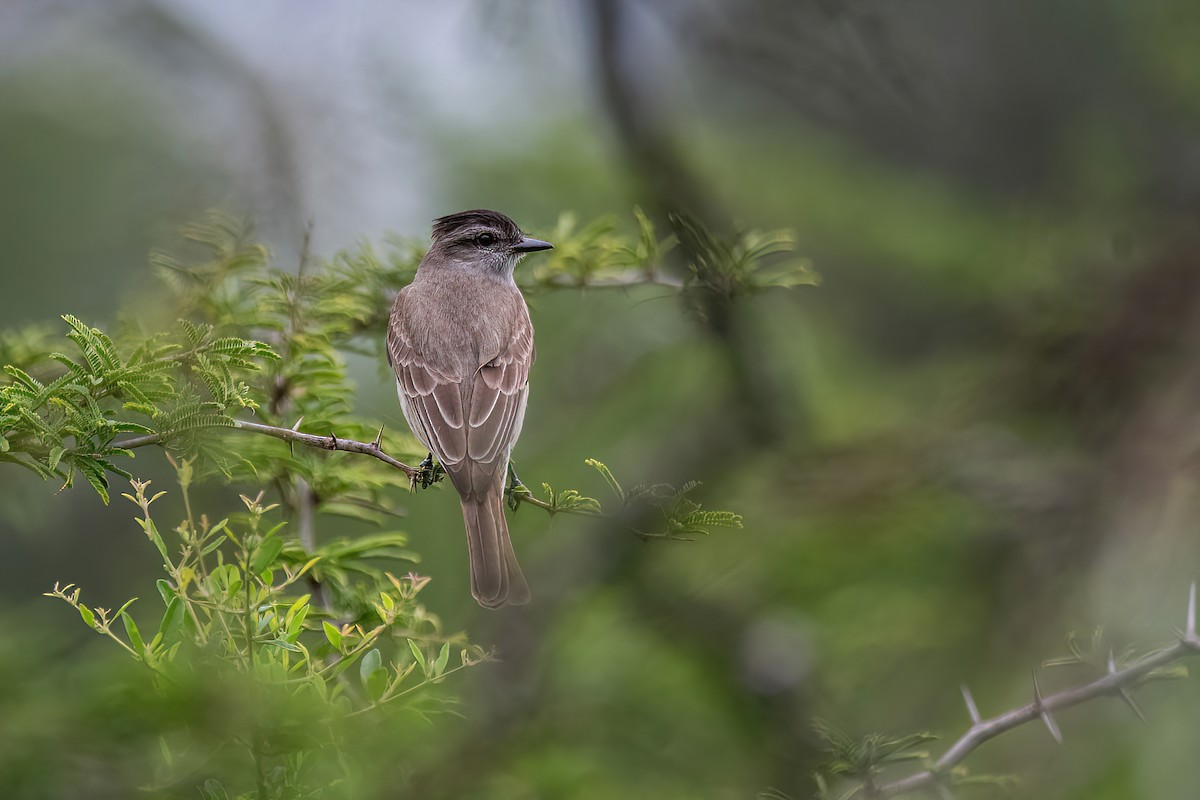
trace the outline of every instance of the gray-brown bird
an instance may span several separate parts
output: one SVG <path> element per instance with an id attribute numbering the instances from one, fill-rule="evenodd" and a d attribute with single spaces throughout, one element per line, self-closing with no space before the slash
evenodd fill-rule
<path id="1" fill-rule="evenodd" d="M 550 243 L 524 236 L 513 220 L 493 210 L 471 210 L 439 218 L 434 222 L 432 243 L 411 284 L 399 293 L 392 310 L 387 337 L 388 358 L 395 371 L 401 408 L 414 434 L 442 466 L 461 498 L 469 551 L 472 595 L 480 605 L 490 608 L 528 603 L 529 590 L 513 551 L 503 509 L 504 486 L 511 452 L 521 431 L 528 395 L 528 375 L 535 356 L 534 335 L 526 303 L 513 278 L 514 269 L 524 254 L 553 248 Z"/>

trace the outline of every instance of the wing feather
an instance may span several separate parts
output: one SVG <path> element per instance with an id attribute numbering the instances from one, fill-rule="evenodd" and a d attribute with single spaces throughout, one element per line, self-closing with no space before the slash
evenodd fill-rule
<path id="1" fill-rule="evenodd" d="M 520 431 L 527 400 L 529 370 L 535 355 L 532 326 L 526 313 L 517 314 L 515 327 L 501 351 L 481 366 L 468 379 L 460 381 L 450 370 L 432 365 L 430 357 L 415 346 L 403 309 L 404 295 L 402 291 L 394 310 L 387 340 L 388 356 L 397 376 L 398 394 L 405 417 L 414 434 L 438 459 L 454 477 L 465 461 L 474 462 L 474 467 L 460 477 L 467 490 L 481 490 L 480 480 L 491 483 L 497 472 L 504 468 Z"/>
<path id="2" fill-rule="evenodd" d="M 466 456 L 467 444 L 464 420 L 463 400 L 459 383 L 445 370 L 432 366 L 429 361 L 415 346 L 405 321 L 403 310 L 404 291 L 397 301 L 388 330 L 387 345 L 389 359 L 396 373 L 398 393 L 403 413 L 415 436 L 445 465 L 458 463 Z"/>
<path id="3" fill-rule="evenodd" d="M 505 467 L 520 428 L 518 417 L 523 417 L 528 391 L 528 374 L 534 355 L 532 326 L 525 314 L 518 316 L 516 329 L 504 350 L 477 370 L 471 386 L 468 443 L 468 457 L 477 462 Z"/>

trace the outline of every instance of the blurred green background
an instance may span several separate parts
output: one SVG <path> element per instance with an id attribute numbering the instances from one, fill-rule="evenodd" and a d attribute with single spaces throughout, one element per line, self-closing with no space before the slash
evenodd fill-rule
<path id="1" fill-rule="evenodd" d="M 970 684 L 985 716 L 1030 699 L 1029 669 L 1064 650 L 1064 634 L 1102 625 L 1115 644 L 1154 645 L 1182 624 L 1188 582 L 1200 576 L 1196 448 L 1200 443 L 1200 143 L 1200 12 L 1183 0 L 1142 3 L 763 0 L 384 3 L 205 3 L 198 0 L 14 1 L 0 9 L 0 324 L 10 330 L 72 313 L 98 324 L 135 313 L 149 249 L 171 245 L 173 229 L 210 206 L 248 215 L 284 264 L 296 260 L 307 223 L 320 256 L 392 233 L 425 237 L 430 218 L 467 207 L 495 207 L 545 236 L 564 210 L 581 218 L 687 208 L 715 226 L 793 227 L 824 283 L 740 300 L 723 320 L 700 319 L 662 289 L 546 293 L 530 298 L 540 351 L 518 463 L 525 482 L 594 488 L 584 457 L 599 457 L 629 482 L 701 478 L 707 504 L 744 513 L 746 527 L 690 544 L 644 545 L 626 533 L 524 511 L 512 526 L 536 598 L 530 607 L 485 614 L 470 601 L 458 506 L 444 488 L 406 498 L 412 546 L 423 555 L 430 607 L 503 657 L 457 680 L 461 715 L 414 722 L 407 739 L 376 741 L 381 771 L 413 797 L 744 798 L 769 786 L 805 798 L 822 755 L 811 722 L 820 717 L 854 733 L 932 730 L 952 740 L 968 723 L 957 685 Z M 61 796 L 20 770 L 65 768 L 33 755 L 56 741 L 70 770 L 96 770 L 93 797 L 110 797 L 103 775 L 131 731 L 157 723 L 150 698 L 112 699 L 127 666 L 42 593 L 57 580 L 79 582 L 100 605 L 148 592 L 156 561 L 121 502 L 107 508 L 85 488 L 64 493 L 10 468 L 0 475 L 0 743 L 5 797 Z M 1062 748 L 1033 726 L 989 744 L 968 761 L 973 771 L 1018 775 L 1018 786 L 979 794 L 1037 798 L 1184 798 L 1200 780 L 1194 679 L 1142 690 L 1147 726 L 1106 700 L 1061 714 Z M 355 363 L 361 409 L 403 426 L 384 364 Z M 161 453 L 142 451 L 133 472 L 165 477 Z"/>

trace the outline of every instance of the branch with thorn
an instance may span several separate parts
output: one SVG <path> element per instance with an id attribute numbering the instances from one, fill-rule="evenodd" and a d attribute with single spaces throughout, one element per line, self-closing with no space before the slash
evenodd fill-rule
<path id="1" fill-rule="evenodd" d="M 712 527 L 741 528 L 741 516 L 731 512 L 702 510 L 698 503 L 684 503 L 683 495 L 699 484 L 693 481 L 662 501 L 676 508 L 661 505 L 657 507 L 665 522 L 665 531 L 649 532 L 634 526 L 626 519 L 602 512 L 598 501 L 583 496 L 573 490 L 555 493 L 546 486 L 551 495 L 549 501 L 534 497 L 523 484 L 514 480 L 505 491 L 514 512 L 520 504 L 527 504 L 541 509 L 553 517 L 561 513 L 604 519 L 631 532 L 644 541 L 655 539 L 687 539 L 690 534 L 704 534 Z M 325 436 L 299 432 L 302 417 L 291 429 L 238 419 L 208 426 L 217 429 L 233 428 L 276 438 L 291 444 L 299 444 L 323 450 L 347 452 L 370 456 L 403 472 L 414 489 L 418 485 L 425 488 L 440 479 L 440 466 L 433 464 L 430 458 L 415 467 L 404 463 L 382 451 L 383 427 L 372 442 L 365 442 L 341 438 L 332 432 Z M 115 443 L 114 447 L 129 450 L 152 445 L 166 444 L 170 434 L 158 433 L 128 439 Z M 606 467 L 593 459 L 584 462 L 599 468 L 624 505 L 639 494 L 622 490 Z M 652 488 L 670 488 L 664 484 Z"/>
<path id="2" fill-rule="evenodd" d="M 1177 633 L 1176 641 L 1119 668 L 1114 654 L 1110 651 L 1105 675 L 1092 681 L 1047 695 L 1043 694 L 1035 671 L 1033 677 L 1033 699 L 1031 703 L 987 719 L 983 718 L 969 689 L 964 685 L 961 692 L 973 725 L 926 770 L 885 784 L 870 786 L 865 796 L 876 798 L 889 798 L 921 791 L 937 791 L 942 798 L 952 798 L 950 791 L 953 781 L 949 772 L 984 742 L 1034 720 L 1040 720 L 1057 743 L 1062 744 L 1064 738 L 1052 713 L 1101 697 L 1112 696 L 1122 699 L 1138 718 L 1144 720 L 1144 715 L 1133 699 L 1131 689 L 1155 677 L 1155 671 L 1176 661 L 1200 654 L 1200 641 L 1196 627 L 1197 584 L 1193 582 L 1190 587 L 1185 628 Z"/>
<path id="3" fill-rule="evenodd" d="M 326 436 L 303 433 L 298 430 L 302 417 L 292 429 L 268 425 L 240 419 L 232 420 L 231 426 L 237 429 L 257 433 L 279 439 L 292 444 L 296 443 L 322 450 L 350 452 L 371 456 L 403 472 L 412 480 L 420 473 L 419 469 L 401 462 L 383 451 L 381 444 L 383 428 L 372 442 L 362 442 L 338 437 L 332 432 Z M 126 449 L 130 449 L 164 443 L 168 437 L 162 434 L 151 434 L 119 442 L 114 446 Z"/>

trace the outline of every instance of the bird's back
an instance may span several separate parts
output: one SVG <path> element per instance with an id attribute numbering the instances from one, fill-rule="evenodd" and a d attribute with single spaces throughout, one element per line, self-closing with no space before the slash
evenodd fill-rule
<path id="1" fill-rule="evenodd" d="M 527 307 L 517 288 L 495 284 L 455 270 L 440 270 L 428 275 L 418 275 L 418 279 L 400 292 L 393 309 L 391 329 L 397 334 L 405 336 L 414 352 L 432 368 L 458 382 L 468 382 L 479 368 L 493 360 L 509 346 L 519 328 L 530 325 Z"/>

